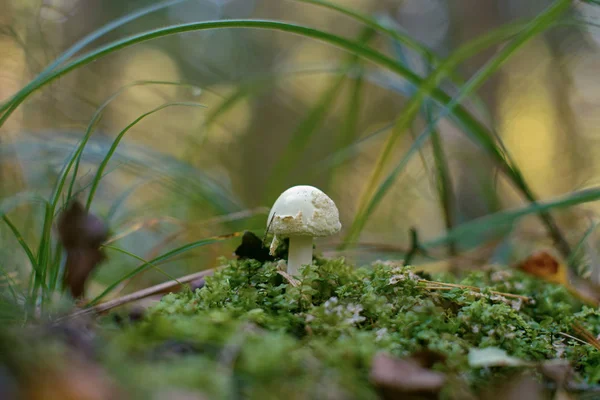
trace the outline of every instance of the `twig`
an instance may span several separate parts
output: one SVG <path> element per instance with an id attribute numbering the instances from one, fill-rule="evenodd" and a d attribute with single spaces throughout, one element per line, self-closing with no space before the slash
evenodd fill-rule
<path id="1" fill-rule="evenodd" d="M 574 323 L 572 327 L 575 333 L 577 334 L 587 341 L 587 342 L 598 350 L 600 350 L 600 341 L 598 341 L 594 335 L 581 325 L 578 323 Z"/>
<path id="2" fill-rule="evenodd" d="M 466 285 L 454 284 L 420 279 L 419 282 L 431 285 L 424 288 L 431 290 L 450 290 L 454 288 L 468 289 L 480 293 L 482 290 L 482 288 Z M 531 302 L 533 300 L 531 297 L 520 295 L 495 291 L 490 291 L 490 293 L 494 295 L 498 295 L 509 298 L 515 298 L 520 299 L 527 302 Z"/>
<path id="3" fill-rule="evenodd" d="M 573 336 L 563 332 L 558 332 L 559 335 L 564 336 L 568 338 L 576 341 L 581 343 L 585 345 L 589 345 L 592 346 L 591 344 L 585 341 Z"/>
<path id="4" fill-rule="evenodd" d="M 195 273 L 179 278 L 175 281 L 172 280 L 134 292 L 118 298 L 99 304 L 95 306 L 79 310 L 65 317 L 66 318 L 71 318 L 93 313 L 99 314 L 128 303 L 140 300 L 153 295 L 174 291 L 179 288 L 182 284 L 191 282 L 213 274 L 214 272 L 222 267 L 222 266 L 215 268 Z"/>

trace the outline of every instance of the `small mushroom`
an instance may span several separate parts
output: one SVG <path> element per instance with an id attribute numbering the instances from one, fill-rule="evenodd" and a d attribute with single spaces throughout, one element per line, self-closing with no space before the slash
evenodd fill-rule
<path id="1" fill-rule="evenodd" d="M 281 194 L 272 207 L 267 222 L 267 230 L 274 233 L 274 238 L 270 247 L 270 252 L 273 256 L 281 238 L 289 237 L 287 273 L 294 276 L 302 265 L 308 265 L 312 264 L 313 237 L 330 236 L 340 231 L 341 227 L 338 210 L 334 202 L 322 191 L 312 186 L 301 185 L 290 188 Z"/>

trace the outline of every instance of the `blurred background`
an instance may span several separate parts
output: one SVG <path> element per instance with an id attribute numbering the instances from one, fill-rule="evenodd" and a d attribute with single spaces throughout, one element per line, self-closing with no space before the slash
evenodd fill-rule
<path id="1" fill-rule="evenodd" d="M 246 29 L 225 29 L 181 34 L 148 41 L 111 54 L 61 77 L 29 98 L 0 129 L 0 197 L 7 199 L 27 191 L 48 197 L 60 171 L 100 106 L 111 99 L 97 123 L 83 158 L 75 191 L 84 192 L 116 135 L 138 118 L 145 116 L 127 132 L 108 167 L 90 211 L 107 221 L 117 245 L 147 260 L 186 242 L 248 229 L 265 229 L 267 210 L 282 191 L 296 184 L 311 184 L 324 190 L 338 205 L 344 230 L 338 237 L 319 240 L 316 248 L 329 255 L 345 255 L 359 264 L 376 258 L 402 258 L 410 245 L 410 230 L 415 227 L 422 242 L 445 236 L 447 228 L 525 203 L 488 157 L 451 119 L 443 118 L 436 124 L 449 167 L 452 195 L 450 219 L 444 213 L 437 187 L 438 173 L 430 143 L 409 162 L 367 222 L 355 249 L 335 250 L 355 217 L 361 196 L 392 125 L 415 90 L 411 84 L 326 43 L 283 32 Z M 463 104 L 480 121 L 499 136 L 536 195 L 544 200 L 597 184 L 599 175 L 600 31 L 589 25 L 566 23 L 530 41 Z M 67 49 L 87 34 L 120 17 L 158 2 L 143 0 L 0 0 L 0 101 L 6 100 Z M 408 36 L 427 48 L 437 60 L 449 57 L 465 43 L 510 23 L 530 20 L 551 4 L 545 0 L 337 0 L 339 4 L 370 16 Z M 93 48 L 138 32 L 178 23 L 235 18 L 275 19 L 292 22 L 360 41 L 389 55 L 423 78 L 431 72 L 432 60 L 382 35 L 369 32 L 359 22 L 329 9 L 291 0 L 190 0 L 179 2 L 135 20 L 94 42 Z M 460 261 L 462 265 L 511 261 L 542 243 L 550 243 L 542 225 L 529 216 L 511 229 L 511 236 L 472 239 L 466 248 L 478 250 Z M 173 276 L 217 266 L 217 256 L 230 257 L 239 241 L 233 240 L 193 250 L 161 267 Z M 439 86 L 450 95 L 503 47 L 501 41 L 467 59 Z M 18 280 L 26 280 L 29 267 L 8 227 L 1 226 L 0 264 Z M 138 260 L 112 252 L 87 289 L 96 294 L 117 277 L 138 266 Z M 593 222 L 597 206 L 591 204 L 556 215 L 569 240 L 575 243 Z M 42 228 L 43 206 L 19 206 L 9 214 L 28 242 L 37 243 Z M 406 134 L 396 143 L 393 157 L 396 163 L 427 124 L 428 107 L 422 109 Z M 599 21 L 600 8 L 576 2 L 567 18 Z M 161 274 L 149 270 L 120 291 L 130 291 L 165 279 Z M 431 250 L 430 263 L 457 251 L 442 246 Z M 172 102 L 201 103 L 205 108 L 173 105 L 150 114 L 144 114 Z"/>

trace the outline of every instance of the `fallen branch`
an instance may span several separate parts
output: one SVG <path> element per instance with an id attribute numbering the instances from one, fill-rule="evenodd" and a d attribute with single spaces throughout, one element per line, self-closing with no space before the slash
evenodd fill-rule
<path id="1" fill-rule="evenodd" d="M 154 295 L 177 291 L 181 289 L 182 284 L 192 282 L 204 278 L 213 274 L 218 269 L 222 268 L 222 266 L 215 268 L 187 275 L 177 279 L 178 280 L 172 280 L 134 292 L 118 298 L 90 307 L 79 310 L 65 317 L 66 318 L 72 318 L 89 314 L 99 314 L 123 305 L 129 303 L 137 301 Z"/>

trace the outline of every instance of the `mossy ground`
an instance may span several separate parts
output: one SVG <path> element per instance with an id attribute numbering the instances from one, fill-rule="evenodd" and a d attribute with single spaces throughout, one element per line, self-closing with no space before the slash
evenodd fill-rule
<path id="1" fill-rule="evenodd" d="M 491 347 L 503 349 L 511 356 L 535 362 L 553 359 L 568 359 L 577 375 L 571 379 L 581 384 L 596 384 L 600 379 L 600 351 L 563 334 L 571 334 L 576 321 L 596 335 L 600 330 L 600 313 L 582 305 L 561 286 L 546 283 L 514 270 L 495 268 L 474 272 L 460 280 L 448 275 L 429 278 L 485 288 L 480 293 L 469 289 L 431 290 L 411 268 L 383 262 L 357 269 L 341 260 L 317 260 L 316 264 L 303 270 L 299 280 L 291 282 L 279 272 L 277 262 L 233 261 L 210 277 L 202 289 L 167 295 L 139 321 L 103 330 L 110 345 L 104 353 L 104 364 L 122 378 L 123 385 L 141 396 L 165 387 L 181 387 L 200 392 L 210 399 L 248 398 L 263 399 L 378 398 L 378 390 L 368 378 L 373 356 L 381 350 L 401 358 L 422 351 L 436 352 L 441 359 L 432 367 L 449 377 L 441 397 L 452 398 L 462 391 L 475 392 L 516 369 L 512 367 L 471 368 L 467 357 L 472 349 Z M 533 298 L 531 304 L 497 295 L 490 291 L 519 294 Z"/>

